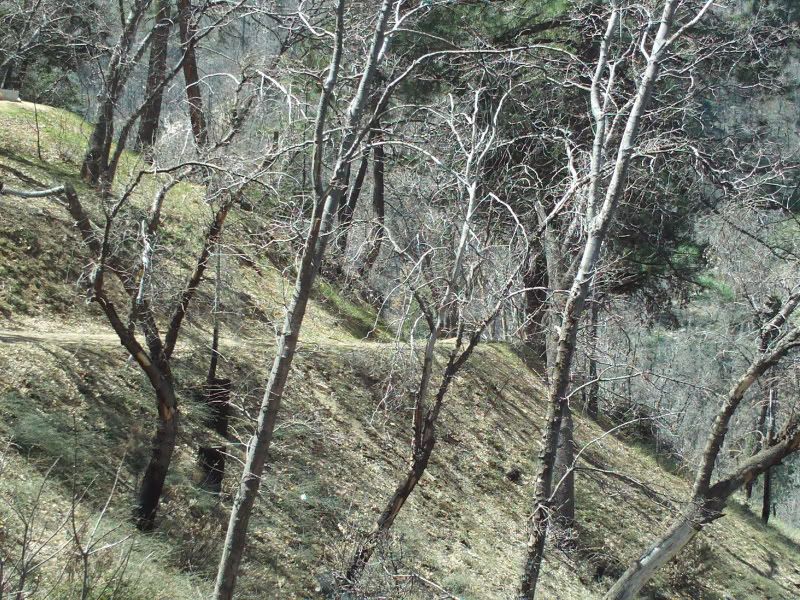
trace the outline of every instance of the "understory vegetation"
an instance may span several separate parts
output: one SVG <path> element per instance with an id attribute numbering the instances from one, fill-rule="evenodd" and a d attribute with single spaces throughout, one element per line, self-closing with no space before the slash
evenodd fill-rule
<path id="1" fill-rule="evenodd" d="M 22 102 L 0 100 L 0 599 L 155 600 L 290 598 L 369 599 L 787 599 L 800 597 L 800 432 L 798 151 L 798 13 L 791 3 L 705 2 L 697 0 L 348 2 L 125 0 L 119 3 L 11 0 L 0 5 L 0 88 L 20 91 Z"/>

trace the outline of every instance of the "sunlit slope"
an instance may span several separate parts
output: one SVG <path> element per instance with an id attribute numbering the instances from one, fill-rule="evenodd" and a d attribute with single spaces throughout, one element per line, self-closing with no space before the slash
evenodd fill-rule
<path id="1" fill-rule="evenodd" d="M 205 282 L 175 355 L 182 419 L 180 440 L 156 534 L 137 535 L 126 520 L 147 451 L 155 403 L 140 370 L 128 360 L 98 310 L 87 302 L 78 281 L 88 258 L 64 210 L 52 200 L 0 200 L 0 433 L 6 449 L 0 481 L 0 551 L 11 557 L 18 551 L 22 528 L 13 508 L 32 503 L 49 469 L 44 489 L 48 514 L 35 534 L 44 540 L 59 527 L 76 491 L 85 492 L 77 510 L 81 519 L 96 518 L 114 488 L 103 522 L 113 540 L 130 536 L 131 558 L 125 572 L 113 571 L 115 546 L 96 567 L 96 577 L 123 580 L 114 599 L 183 599 L 208 597 L 238 468 L 231 462 L 222 506 L 196 486 L 196 444 L 211 437 L 202 426 L 203 408 L 197 393 L 207 370 L 212 282 Z M 318 598 L 347 557 L 359 532 L 367 531 L 406 468 L 410 416 L 407 395 L 383 393 L 396 347 L 385 327 L 366 337 L 376 319 L 373 311 L 325 283 L 313 299 L 265 479 L 240 584 L 240 598 Z M 433 461 L 365 580 L 376 589 L 394 585 L 396 598 L 435 598 L 444 589 L 462 599 L 511 598 L 521 565 L 539 429 L 545 412 L 539 378 L 508 345 L 492 344 L 480 347 L 448 397 Z M 599 598 L 614 578 L 670 518 L 690 489 L 683 476 L 663 469 L 646 445 L 624 442 L 578 414 L 575 431 L 585 459 L 579 462 L 577 551 L 550 551 L 540 598 Z M 291 263 L 252 239 L 270 226 L 268 212 L 257 208 L 233 213 L 226 232 L 229 311 L 223 326 L 222 374 L 233 379 L 236 405 L 243 408 L 233 430 L 246 440 L 272 357 L 274 322 L 291 290 Z M 653 598 L 788 599 L 800 596 L 800 549 L 790 532 L 763 526 L 739 507 L 702 533 L 683 558 L 662 572 L 647 593 Z M 76 116 L 51 108 L 0 102 L 0 179 L 10 187 L 48 186 L 66 180 L 74 183 L 87 207 L 100 216 L 99 200 L 75 178 L 88 129 Z M 200 186 L 189 183 L 176 187 L 168 198 L 163 228 L 178 249 L 167 266 L 170 285 L 159 299 L 165 307 L 189 271 L 210 212 Z M 69 560 L 64 553 L 41 567 L 42 586 L 62 586 L 57 597 L 72 598 L 78 576 L 58 577 Z M 142 212 L 159 182 L 147 181 L 133 202 Z M 135 153 L 125 157 L 124 174 L 143 167 Z M 66 539 L 63 530 L 49 542 L 54 550 Z M 414 571 L 435 586 L 407 578 Z M 36 118 L 42 159 L 37 154 Z"/>

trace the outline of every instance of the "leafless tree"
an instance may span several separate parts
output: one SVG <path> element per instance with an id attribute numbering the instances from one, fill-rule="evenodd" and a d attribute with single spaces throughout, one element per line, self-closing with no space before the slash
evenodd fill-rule
<path id="1" fill-rule="evenodd" d="M 448 112 L 432 108 L 433 122 L 422 127 L 427 139 L 438 124 L 449 132 L 442 145 L 458 148 L 444 154 L 436 154 L 430 149 L 421 150 L 426 163 L 432 161 L 453 179 L 442 184 L 444 189 L 454 188 L 455 198 L 444 206 L 431 205 L 431 218 L 423 218 L 421 205 L 416 203 L 411 222 L 401 226 L 402 235 L 391 225 L 382 225 L 394 253 L 403 265 L 400 285 L 407 289 L 410 301 L 415 304 L 427 329 L 424 348 L 419 355 L 419 378 L 412 392 L 412 432 L 409 467 L 371 530 L 360 543 L 343 577 L 351 585 L 356 583 L 382 538 L 387 535 L 405 503 L 426 471 L 437 440 L 436 429 L 451 383 L 465 365 L 495 319 L 512 298 L 519 293 L 521 265 L 526 264 L 527 239 L 519 218 L 497 192 L 484 188 L 481 179 L 487 157 L 512 142 L 498 138 L 498 122 L 508 95 L 503 92 L 495 105 L 488 110 L 484 101 L 484 89 L 478 89 L 467 95 L 464 108 L 451 97 Z M 441 338 L 454 334 L 455 341 L 436 384 L 436 352 Z M 491 207 L 509 213 L 507 219 L 495 219 L 495 223 L 514 223 L 507 232 L 501 227 L 491 227 Z M 422 187 L 413 197 L 446 195 Z M 426 181 L 421 175 L 411 176 L 417 181 Z M 412 334 L 412 356 L 416 356 Z M 418 324 L 411 324 L 412 333 Z"/>
<path id="2" fill-rule="evenodd" d="M 586 190 L 586 231 L 579 265 L 569 285 L 569 292 L 561 315 L 556 353 L 548 393 L 548 412 L 543 432 L 533 510 L 529 522 L 529 536 L 520 593 L 521 598 L 534 599 L 553 503 L 554 470 L 560 429 L 570 386 L 570 374 L 578 330 L 585 304 L 610 225 L 626 187 L 629 168 L 637 142 L 642 119 L 648 107 L 662 65 L 676 41 L 705 14 L 711 3 L 707 3 L 698 11 L 680 20 L 677 0 L 665 0 L 654 38 L 647 46 L 651 27 L 645 27 L 640 47 L 645 59 L 644 69 L 639 76 L 635 94 L 621 101 L 614 96 L 618 61 L 626 59 L 637 46 L 623 48 L 619 57 L 612 51 L 624 7 L 612 4 L 589 90 L 595 137 L 585 181 L 578 177 L 575 186 Z M 614 156 L 606 166 L 605 155 Z"/>

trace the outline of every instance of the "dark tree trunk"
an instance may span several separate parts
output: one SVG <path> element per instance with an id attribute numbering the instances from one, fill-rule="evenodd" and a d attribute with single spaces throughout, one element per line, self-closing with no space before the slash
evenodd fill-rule
<path id="1" fill-rule="evenodd" d="M 767 524 L 770 518 L 772 505 L 772 469 L 767 469 L 763 475 L 762 513 L 761 514 L 762 521 Z M 765 442 L 765 447 L 769 447 L 773 444 L 775 435 L 777 400 L 777 393 L 772 387 L 769 393 L 767 423 L 767 434 Z"/>
<path id="2" fill-rule="evenodd" d="M 98 111 L 97 118 L 81 168 L 81 177 L 88 183 L 95 186 L 107 170 L 111 145 L 114 129 L 113 124 L 115 99 L 107 97 Z"/>
<path id="3" fill-rule="evenodd" d="M 150 52 L 147 81 L 145 90 L 146 104 L 141 115 L 138 139 L 138 147 L 143 148 L 150 148 L 155 142 L 159 126 L 163 94 L 163 87 L 162 83 L 165 77 L 169 35 L 172 23 L 169 0 L 159 0 L 159 6 L 153 31 Z"/>
<path id="4" fill-rule="evenodd" d="M 570 407 L 565 402 L 562 412 L 562 420 L 559 435 L 554 476 L 554 481 L 558 486 L 553 495 L 553 509 L 555 514 L 554 525 L 560 530 L 560 534 L 565 536 L 558 541 L 562 547 L 569 547 L 571 538 L 570 531 L 574 525 L 575 515 L 575 502 L 574 461 L 575 451 L 573 435 L 573 424 Z"/>
<path id="5" fill-rule="evenodd" d="M 373 147 L 373 182 L 372 205 L 375 221 L 369 236 L 372 245 L 360 271 L 362 275 L 370 272 L 380 253 L 384 233 L 385 211 L 385 184 L 384 180 L 385 170 L 385 153 L 382 145 L 378 144 Z"/>
<path id="6" fill-rule="evenodd" d="M 12 78 L 14 74 L 14 61 L 9 60 L 5 65 L 4 70 L 2 82 L 0 82 L 0 86 L 4 89 L 12 89 Z"/>
<path id="7" fill-rule="evenodd" d="M 369 163 L 367 153 L 362 158 L 354 182 L 349 188 L 346 200 L 339 205 L 338 215 L 338 219 L 340 231 L 336 241 L 339 252 L 343 255 L 346 251 L 348 238 L 351 225 L 356 206 L 362 189 Z"/>
<path id="8" fill-rule="evenodd" d="M 190 0 L 178 0 L 178 18 L 180 38 L 184 55 L 183 68 L 188 106 L 189 118 L 195 140 L 198 146 L 204 146 L 207 142 L 207 129 L 199 80 L 199 73 L 196 54 L 196 26 L 194 22 Z"/>
<path id="9" fill-rule="evenodd" d="M 167 474 L 175 448 L 178 423 L 177 418 L 177 404 L 171 383 L 164 387 L 170 388 L 168 395 L 157 390 L 159 418 L 155 435 L 152 442 L 151 458 L 145 470 L 140 486 L 138 502 L 134 514 L 137 527 L 143 531 L 149 531 L 153 529 L 156 515 L 162 494 Z"/>
<path id="10" fill-rule="evenodd" d="M 527 317 L 526 332 L 526 339 L 528 347 L 532 350 L 536 359 L 540 361 L 546 371 L 547 364 L 548 308 L 548 276 L 544 253 L 538 252 L 532 254 L 530 265 L 524 276 L 524 284 L 527 289 L 525 296 Z"/>
<path id="11" fill-rule="evenodd" d="M 771 515 L 772 495 L 772 478 L 771 476 L 772 472 L 771 469 L 765 472 L 763 476 L 763 492 L 762 505 L 761 518 L 764 524 L 768 524 Z"/>
<path id="12" fill-rule="evenodd" d="M 22 59 L 18 62 L 14 60 L 9 60 L 6 65 L 2 82 L 0 86 L 5 89 L 13 89 L 20 90 L 23 80 L 25 76 L 25 72 L 27 67 L 26 63 Z"/>
<path id="13" fill-rule="evenodd" d="M 599 386 L 596 357 L 597 347 L 597 328 L 599 309 L 599 298 L 595 293 L 591 303 L 590 312 L 590 324 L 589 328 L 590 344 L 590 352 L 588 368 L 588 376 L 589 382 L 586 401 L 586 411 L 588 416 L 593 420 L 597 420 L 599 413 Z"/>
<path id="14" fill-rule="evenodd" d="M 231 385 L 231 379 L 214 377 L 209 379 L 204 388 L 204 395 L 208 409 L 208 416 L 205 424 L 222 438 L 226 438 L 228 434 L 229 412 L 229 404 Z M 221 490 L 225 466 L 226 446 L 200 446 L 199 451 L 199 460 L 203 475 L 201 486 L 212 493 L 219 494 Z"/>
<path id="15" fill-rule="evenodd" d="M 769 408 L 769 400 L 768 398 L 763 401 L 756 424 L 755 431 L 756 440 L 754 446 L 753 455 L 757 454 L 762 448 L 763 440 L 766 435 L 765 426 L 767 415 Z M 748 502 L 751 500 L 754 486 L 756 482 L 756 478 L 748 482 L 745 487 L 745 495 Z"/>

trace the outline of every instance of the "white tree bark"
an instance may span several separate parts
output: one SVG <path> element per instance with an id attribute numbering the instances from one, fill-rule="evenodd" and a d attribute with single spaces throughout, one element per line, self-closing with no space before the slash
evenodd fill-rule
<path id="1" fill-rule="evenodd" d="M 589 218 L 587 235 L 580 264 L 572 282 L 568 298 L 563 310 L 555 361 L 548 394 L 548 412 L 543 432 L 539 459 L 540 469 L 536 480 L 534 506 L 529 522 L 529 534 L 519 598 L 523 600 L 533 600 L 539 576 L 549 522 L 552 511 L 552 489 L 558 439 L 564 407 L 568 396 L 570 369 L 575 350 L 576 337 L 591 283 L 609 227 L 627 183 L 627 174 L 639 131 L 641 119 L 646 109 L 659 74 L 661 63 L 674 36 L 672 32 L 678 0 L 666 0 L 658 29 L 647 59 L 617 150 L 613 171 L 600 206 L 599 174 L 601 169 L 602 149 L 607 140 L 594 139 L 591 171 L 593 175 L 587 211 Z M 605 102 L 600 106 L 600 76 L 607 60 L 608 44 L 619 16 L 615 6 L 610 15 L 597 70 L 592 85 L 592 104 L 598 135 L 605 131 L 605 119 L 603 112 L 607 107 Z"/>

